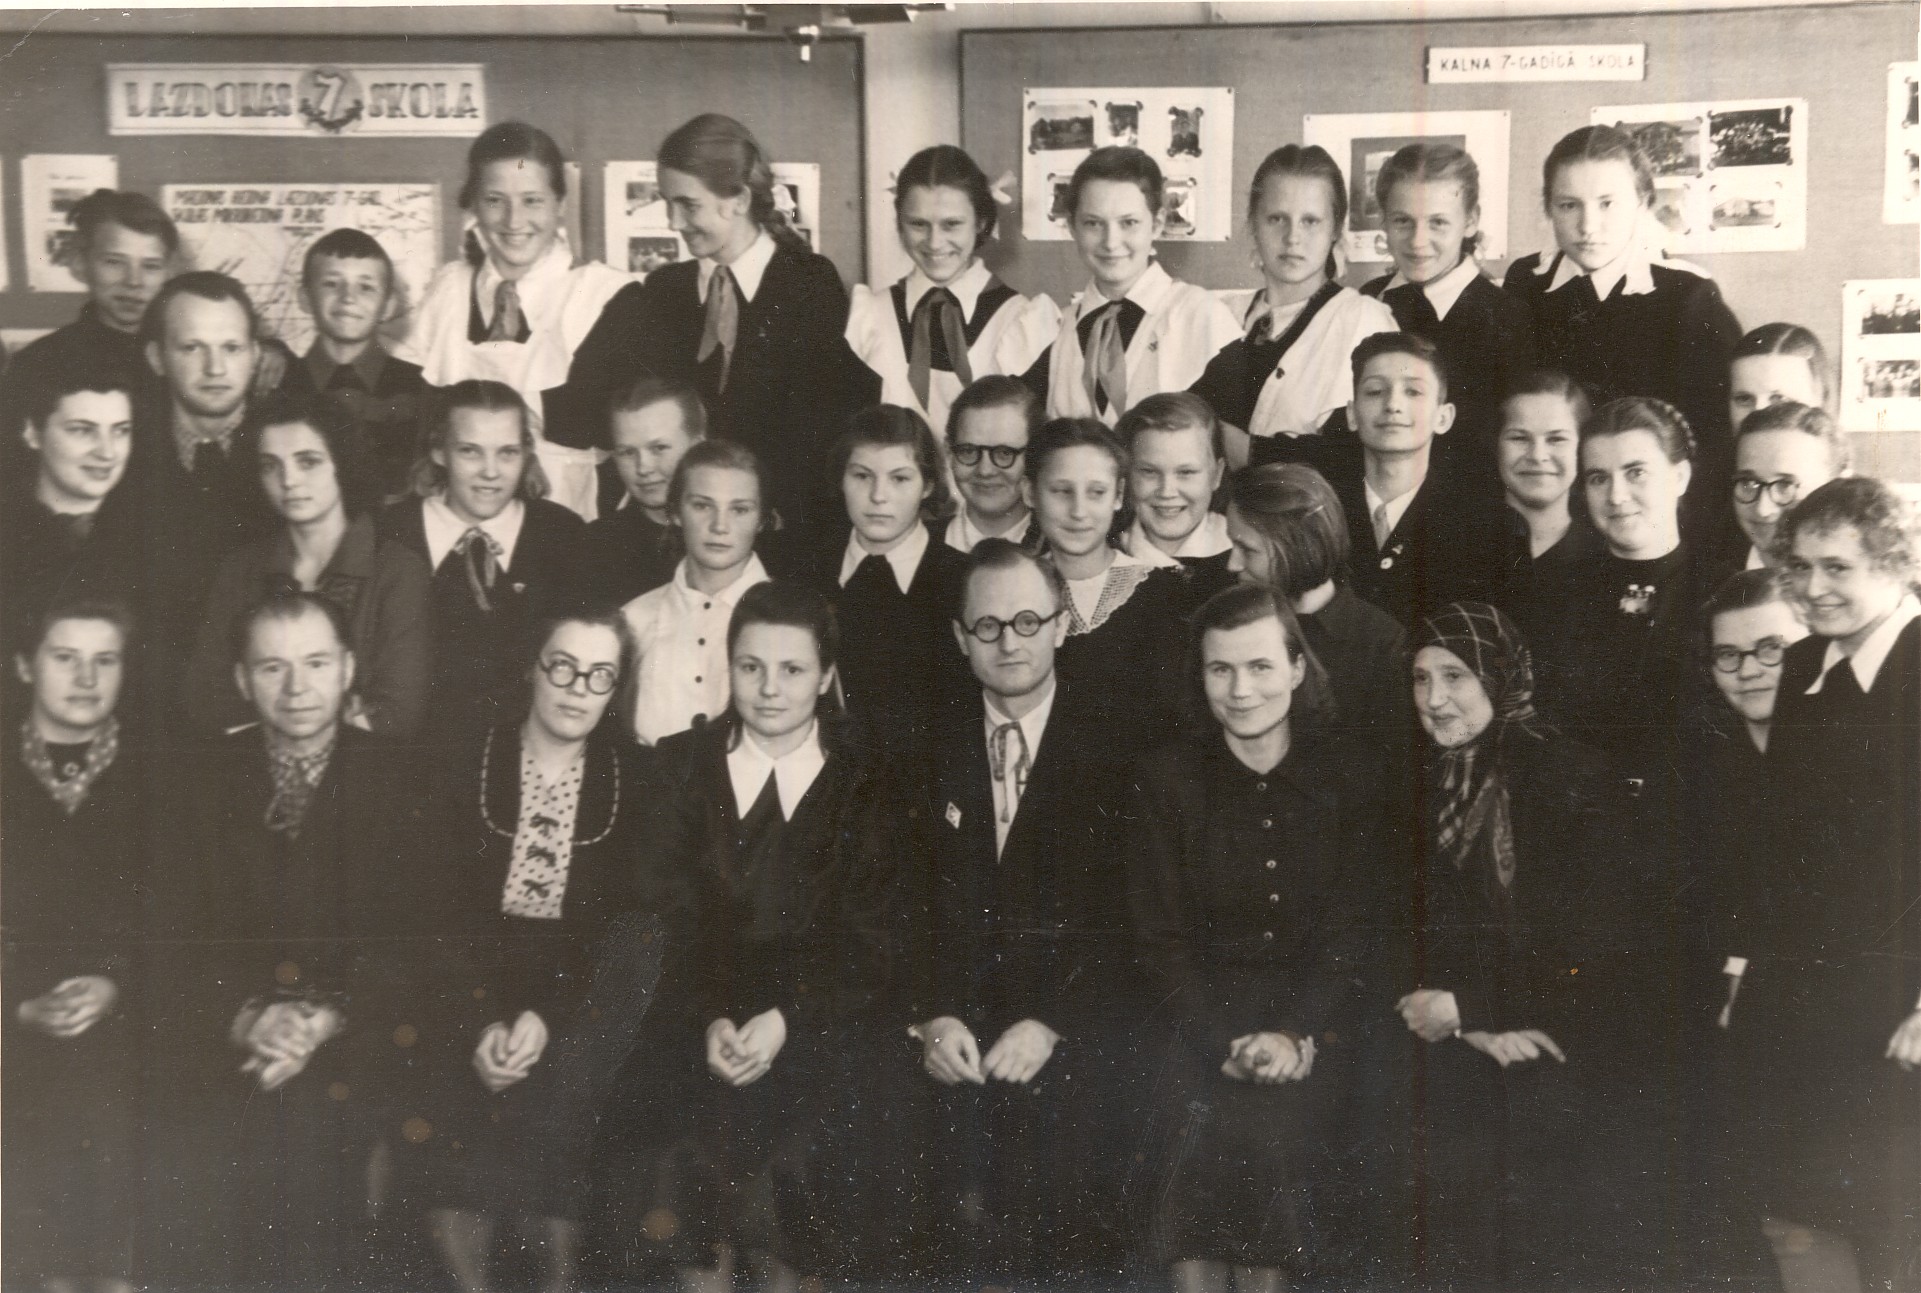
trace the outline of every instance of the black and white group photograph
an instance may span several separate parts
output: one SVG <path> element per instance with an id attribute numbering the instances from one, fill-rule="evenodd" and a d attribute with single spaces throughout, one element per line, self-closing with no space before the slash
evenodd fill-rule
<path id="1" fill-rule="evenodd" d="M 960 4 L 469 4 L 0 8 L 0 1292 L 31 1293 L 1921 1293 L 1921 126 L 1921 7 L 1912 0 L 1253 0 Z"/>

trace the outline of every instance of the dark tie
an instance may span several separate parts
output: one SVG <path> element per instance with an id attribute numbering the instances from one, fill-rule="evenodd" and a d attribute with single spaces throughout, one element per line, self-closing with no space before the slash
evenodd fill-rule
<path id="1" fill-rule="evenodd" d="M 491 612 L 490 593 L 498 577 L 500 560 L 504 551 L 498 541 L 477 526 L 464 533 L 455 545 L 454 551 L 464 556 L 470 585 L 478 608 L 484 612 Z"/>
<path id="2" fill-rule="evenodd" d="M 739 320 L 739 301 L 735 292 L 733 276 L 727 266 L 722 265 L 715 268 L 708 284 L 704 325 L 697 353 L 697 361 L 704 364 L 717 349 L 721 352 L 721 367 L 717 390 L 724 390 L 728 381 L 731 359 L 737 343 Z"/>
<path id="3" fill-rule="evenodd" d="M 1124 302 L 1116 301 L 1104 306 L 1093 315 L 1093 324 L 1083 349 L 1083 384 L 1091 406 L 1098 412 L 1126 409 L 1126 368 L 1125 343 L 1120 332 Z"/>
<path id="4" fill-rule="evenodd" d="M 523 343 L 528 340 L 530 333 L 518 296 L 516 284 L 503 280 L 496 289 L 494 314 L 487 337 L 488 342 L 512 342 Z"/>
<path id="5" fill-rule="evenodd" d="M 914 310 L 909 366 L 909 381 L 922 407 L 928 406 L 931 369 L 940 368 L 954 372 L 964 388 L 973 381 L 965 337 L 964 323 L 958 301 L 947 288 L 936 287 L 925 293 Z"/>

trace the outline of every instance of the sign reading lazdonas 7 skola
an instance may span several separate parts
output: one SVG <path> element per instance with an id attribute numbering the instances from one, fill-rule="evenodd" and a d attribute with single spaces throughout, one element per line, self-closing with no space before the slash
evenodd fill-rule
<path id="1" fill-rule="evenodd" d="M 477 135 L 488 123 L 483 64 L 108 64 L 107 104 L 110 133 L 117 135 L 217 135 L 393 138 Z"/>

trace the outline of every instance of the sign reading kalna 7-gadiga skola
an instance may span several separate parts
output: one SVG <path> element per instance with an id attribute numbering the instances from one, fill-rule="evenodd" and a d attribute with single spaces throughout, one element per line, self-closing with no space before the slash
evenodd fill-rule
<path id="1" fill-rule="evenodd" d="M 474 136 L 488 124 L 483 64 L 108 64 L 107 103 L 110 133 L 117 135 L 159 135 L 170 134 L 327 137 L 348 138 Z"/>

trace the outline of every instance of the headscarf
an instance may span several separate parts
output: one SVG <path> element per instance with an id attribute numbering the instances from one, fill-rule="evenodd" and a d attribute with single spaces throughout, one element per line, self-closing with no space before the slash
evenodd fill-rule
<path id="1" fill-rule="evenodd" d="M 1466 744 L 1442 751 L 1440 759 L 1441 802 L 1437 811 L 1436 846 L 1459 871 L 1478 861 L 1486 866 L 1501 895 L 1511 894 L 1516 864 L 1508 793 L 1503 772 L 1502 747 L 1511 726 L 1538 738 L 1531 661 L 1527 646 L 1513 623 L 1495 607 L 1481 603 L 1453 603 L 1422 619 L 1413 650 L 1435 645 L 1456 655 L 1478 679 L 1494 711 L 1488 728 Z"/>

